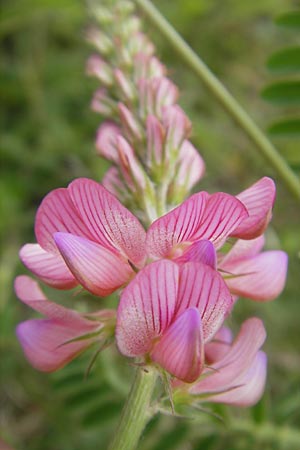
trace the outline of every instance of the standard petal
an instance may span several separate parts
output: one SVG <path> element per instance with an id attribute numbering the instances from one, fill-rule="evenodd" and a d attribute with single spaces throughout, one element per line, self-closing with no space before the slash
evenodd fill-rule
<path id="1" fill-rule="evenodd" d="M 227 237 L 235 230 L 244 219 L 248 217 L 248 213 L 243 203 L 236 198 L 226 193 L 220 192 L 210 195 L 200 224 L 195 234 L 192 240 L 209 240 L 217 246 L 222 244 Z"/>
<path id="2" fill-rule="evenodd" d="M 194 382 L 199 376 L 203 367 L 204 351 L 201 320 L 199 312 L 196 308 L 190 308 L 177 318 L 175 322 L 168 328 L 154 348 L 151 353 L 151 358 L 162 367 L 175 377 L 189 383 Z"/>
<path id="3" fill-rule="evenodd" d="M 65 187 L 51 191 L 44 199 L 38 209 L 35 222 L 35 232 L 37 240 L 43 249 L 53 253 L 58 253 L 53 237 L 55 232 L 66 232 L 85 237 L 90 238 L 92 237 L 73 204 L 68 191 Z"/>
<path id="4" fill-rule="evenodd" d="M 153 222 L 148 231 L 146 243 L 148 254 L 153 257 L 162 258 L 171 255 L 173 247 L 183 242 L 192 242 L 195 234 L 201 223 L 201 221 L 209 195 L 205 192 L 201 192 L 193 195 L 179 206 L 160 218 Z"/>
<path id="5" fill-rule="evenodd" d="M 194 262 L 201 262 L 208 265 L 216 270 L 216 251 L 214 245 L 210 241 L 206 240 L 200 241 L 196 242 L 189 247 L 180 257 L 173 259 L 178 263 L 183 263 L 191 261 Z"/>
<path id="6" fill-rule="evenodd" d="M 203 394 L 224 392 L 240 385 L 239 380 L 245 375 L 252 365 L 254 360 L 266 337 L 266 333 L 262 321 L 256 318 L 250 318 L 243 323 L 240 332 L 229 350 L 222 359 L 211 365 L 205 372 L 206 377 L 191 387 L 190 392 L 196 394 Z"/>
<path id="7" fill-rule="evenodd" d="M 207 342 L 212 338 L 221 326 L 224 320 L 231 310 L 233 303 L 232 297 L 224 281 L 219 273 L 207 265 L 202 263 L 187 263 L 180 266 L 180 279 L 176 313 L 176 318 L 187 309 L 191 307 L 195 307 L 199 310 L 202 322 L 204 342 Z"/>
<path id="8" fill-rule="evenodd" d="M 24 265 L 34 274 L 47 284 L 59 289 L 69 289 L 79 284 L 72 274 L 59 253 L 51 253 L 46 251 L 38 244 L 26 244 L 21 248 L 19 256 Z"/>
<path id="9" fill-rule="evenodd" d="M 134 264 L 139 267 L 143 265 L 145 258 L 145 231 L 136 217 L 126 208 L 110 193 L 102 186 L 96 182 L 89 179 L 81 178 L 72 182 L 68 188 L 71 197 L 83 220 L 94 240 L 109 249 L 115 252 L 120 251 Z"/>
<path id="10" fill-rule="evenodd" d="M 75 338 L 86 334 L 86 328 L 75 327 L 70 323 L 66 323 L 62 320 L 36 319 L 23 322 L 18 325 L 16 333 L 27 358 L 36 369 L 47 372 L 52 372 L 62 367 L 93 343 L 95 338 L 87 339 L 66 343 Z"/>
<path id="11" fill-rule="evenodd" d="M 110 294 L 127 282 L 134 273 L 128 262 L 104 247 L 86 239 L 66 233 L 55 233 L 55 241 L 67 265 L 79 283 L 92 293 L 101 296 L 105 296 Z"/>
<path id="12" fill-rule="evenodd" d="M 249 217 L 242 222 L 233 232 L 232 236 L 244 239 L 254 239 L 263 233 L 271 219 L 272 215 L 272 210 L 275 199 L 276 189 L 274 181 L 268 177 L 264 177 L 247 189 L 236 196 L 246 207 L 249 214 Z"/>
<path id="13" fill-rule="evenodd" d="M 226 283 L 232 293 L 239 296 L 248 297 L 254 300 L 261 301 L 267 301 L 272 300 L 278 296 L 282 291 L 284 287 L 286 279 L 288 260 L 287 254 L 282 251 L 267 251 L 261 253 L 254 257 L 241 261 L 237 264 L 228 264 L 224 265 L 225 269 L 232 274 L 225 278 Z"/>
<path id="14" fill-rule="evenodd" d="M 174 263 L 167 260 L 162 260 L 154 263 L 147 266 L 141 271 L 136 276 L 133 280 L 124 290 L 122 294 L 117 313 L 116 341 L 120 352 L 127 356 L 139 356 L 149 352 L 152 348 L 154 339 L 162 335 L 168 327 L 172 320 L 174 315 L 178 287 L 179 267 Z"/>

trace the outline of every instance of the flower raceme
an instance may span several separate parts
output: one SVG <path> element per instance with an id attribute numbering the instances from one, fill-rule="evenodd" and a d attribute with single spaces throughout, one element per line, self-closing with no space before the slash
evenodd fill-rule
<path id="1" fill-rule="evenodd" d="M 128 210 L 110 193 L 98 183 L 88 179 L 81 178 L 74 181 L 66 188 L 56 189 L 47 195 L 38 209 L 35 225 L 37 244 L 27 244 L 20 250 L 20 256 L 25 266 L 47 284 L 60 289 L 69 289 L 79 284 L 92 293 L 99 296 L 105 296 L 124 286 L 135 276 L 135 272 L 141 269 L 152 260 L 171 259 L 179 263 L 191 261 L 204 263 L 214 269 L 218 266 L 232 292 L 236 295 L 243 295 L 258 300 L 266 300 L 274 298 L 281 292 L 285 280 L 287 261 L 285 253 L 280 251 L 269 251 L 260 253 L 263 243 L 263 237 L 259 237 L 270 220 L 275 191 L 273 181 L 265 177 L 236 197 L 221 192 L 210 195 L 206 191 L 194 194 L 179 206 L 153 222 L 146 232 L 136 217 Z M 226 256 L 218 251 L 229 236 L 240 238 Z"/>

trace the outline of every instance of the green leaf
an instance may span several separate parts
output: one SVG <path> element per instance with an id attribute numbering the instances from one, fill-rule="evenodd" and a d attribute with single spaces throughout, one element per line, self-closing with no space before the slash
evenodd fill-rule
<path id="1" fill-rule="evenodd" d="M 268 86 L 263 90 L 261 94 L 264 99 L 270 102 L 278 104 L 289 105 L 295 105 L 300 104 L 300 81 L 285 81 L 281 82 L 274 83 Z"/>
<path id="2" fill-rule="evenodd" d="M 271 56 L 267 62 L 267 67 L 270 71 L 278 73 L 292 73 L 300 70 L 300 46 L 292 47 L 283 49 L 275 53 Z"/>
<path id="3" fill-rule="evenodd" d="M 279 16 L 275 21 L 278 25 L 287 27 L 296 28 L 300 29 L 300 11 L 291 11 L 293 12 L 286 13 L 282 15 Z"/>
<path id="4" fill-rule="evenodd" d="M 268 131 L 271 134 L 275 136 L 281 137 L 285 137 L 300 138 L 300 119 L 285 119 L 275 122 L 269 126 Z"/>

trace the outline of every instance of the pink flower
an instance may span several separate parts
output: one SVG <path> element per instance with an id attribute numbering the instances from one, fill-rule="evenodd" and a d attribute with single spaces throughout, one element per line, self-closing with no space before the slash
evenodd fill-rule
<path id="1" fill-rule="evenodd" d="M 195 381 L 203 370 L 204 358 L 204 344 L 211 340 L 232 308 L 232 298 L 227 287 L 221 276 L 213 269 L 203 263 L 189 263 L 182 265 L 166 260 L 162 260 L 153 263 L 144 268 L 124 290 L 121 296 L 117 314 L 116 340 L 120 352 L 129 357 L 140 357 L 149 358 L 177 378 L 189 382 Z"/>
<path id="2" fill-rule="evenodd" d="M 97 342 L 101 344 L 111 337 L 115 316 L 115 311 L 111 310 L 103 310 L 96 313 L 88 314 L 81 314 L 75 311 L 63 307 L 48 300 L 39 288 L 37 283 L 27 276 L 18 276 L 15 281 L 15 291 L 20 300 L 38 312 L 47 317 L 43 319 L 36 319 L 28 320 L 19 324 L 17 328 L 17 334 L 27 358 L 34 367 L 41 371 L 50 372 L 58 369 L 62 367 L 91 345 Z"/>
<path id="3" fill-rule="evenodd" d="M 20 251 L 21 260 L 33 273 L 46 283 L 57 288 L 66 289 L 73 287 L 79 283 L 94 294 L 102 296 L 108 295 L 128 281 L 135 274 L 131 266 L 142 267 L 146 258 L 145 247 L 145 231 L 137 219 L 111 194 L 99 184 L 91 180 L 82 178 L 74 181 L 67 188 L 57 189 L 48 194 L 42 202 L 37 213 L 35 225 L 35 232 L 38 244 L 26 244 Z"/>
<path id="4" fill-rule="evenodd" d="M 244 322 L 236 339 L 232 342 L 231 334 L 228 329 L 223 328 L 217 333 L 212 341 L 205 346 L 205 359 L 208 365 L 203 371 L 199 379 L 192 385 L 184 385 L 181 383 L 175 383 L 174 387 L 180 391 L 184 390 L 198 400 L 221 403 L 226 403 L 241 406 L 250 406 L 256 403 L 260 398 L 264 390 L 266 375 L 266 355 L 260 349 L 264 342 L 266 336 L 264 327 L 262 321 L 256 318 L 251 318 Z"/>

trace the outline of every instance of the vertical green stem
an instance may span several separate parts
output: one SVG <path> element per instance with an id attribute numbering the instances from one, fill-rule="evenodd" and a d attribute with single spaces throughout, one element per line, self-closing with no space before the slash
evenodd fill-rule
<path id="1" fill-rule="evenodd" d="M 149 0 L 134 0 L 137 5 L 146 15 L 151 22 L 161 33 L 173 47 L 186 63 L 194 72 L 207 88 L 221 104 L 224 108 L 249 137 L 272 167 L 276 170 L 278 174 L 285 183 L 288 189 L 293 193 L 296 198 L 300 199 L 300 181 L 269 140 L 246 112 L 217 78 L 199 57 L 187 44 L 169 23 L 152 4 Z"/>
<path id="2" fill-rule="evenodd" d="M 137 368 L 135 377 L 126 403 L 124 407 L 116 433 L 112 442 L 108 450 L 132 450 L 136 449 L 140 438 L 145 427 L 152 415 L 150 407 L 150 404 L 154 387 L 157 379 L 157 372 L 154 370 L 150 370 L 146 372 L 141 368 Z"/>

